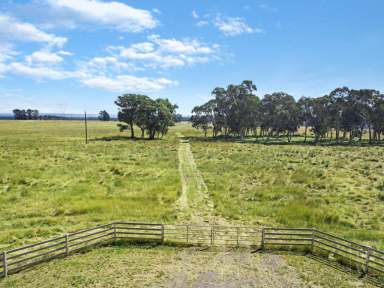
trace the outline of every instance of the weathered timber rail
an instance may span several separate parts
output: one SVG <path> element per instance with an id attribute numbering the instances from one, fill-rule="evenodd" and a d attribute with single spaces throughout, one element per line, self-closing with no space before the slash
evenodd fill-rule
<path id="1" fill-rule="evenodd" d="M 37 243 L 5 251 L 0 254 L 0 272 L 3 277 L 13 274 L 50 260 L 61 257 L 65 257 L 92 246 L 110 243 L 119 240 L 130 240 L 142 242 L 152 242 L 168 244 L 222 246 L 249 246 L 261 251 L 278 250 L 296 250 L 305 251 L 314 255 L 330 259 L 348 267 L 364 275 L 369 275 L 383 280 L 384 274 L 384 252 L 368 246 L 362 245 L 316 229 L 302 228 L 264 228 L 249 226 L 190 225 L 175 225 L 119 221 L 70 233 Z"/>
<path id="2" fill-rule="evenodd" d="M 380 274 L 384 275 L 384 252 L 337 236 L 314 229 L 300 228 L 264 228 L 262 234 L 262 248 L 265 249 L 269 247 L 296 246 L 302 246 L 309 252 L 315 255 L 323 256 L 328 258 L 331 257 L 336 261 L 342 264 L 360 272 L 363 274 Z"/>

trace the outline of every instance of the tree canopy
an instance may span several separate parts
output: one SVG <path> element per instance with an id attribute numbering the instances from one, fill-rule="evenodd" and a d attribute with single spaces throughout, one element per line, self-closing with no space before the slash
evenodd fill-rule
<path id="1" fill-rule="evenodd" d="M 110 121 L 110 117 L 109 113 L 105 110 L 101 110 L 99 113 L 98 119 L 101 121 Z"/>
<path id="2" fill-rule="evenodd" d="M 39 112 L 38 110 L 30 109 L 14 109 L 13 112 L 15 120 L 34 120 L 39 119 Z"/>
<path id="3" fill-rule="evenodd" d="M 313 134 L 314 143 L 325 138 L 333 139 L 337 142 L 348 137 L 350 142 L 354 139 L 361 141 L 365 130 L 368 134 L 369 143 L 381 140 L 381 136 L 384 132 L 384 95 L 374 89 L 361 89 L 357 90 L 346 87 L 337 88 L 326 95 L 319 97 L 301 97 L 297 102 L 293 96 L 283 92 L 278 92 L 267 94 L 260 100 L 255 94 L 256 88 L 252 81 L 247 80 L 238 85 L 230 84 L 227 88 L 217 87 L 211 92 L 214 98 L 203 104 L 193 108 L 191 120 L 193 127 L 204 130 L 206 136 L 208 131 L 212 129 L 212 135 L 236 136 L 243 137 L 251 134 L 257 137 L 262 136 L 267 138 L 285 136 L 290 142 L 292 136 L 297 132 L 299 127 L 304 126 L 304 141 L 307 141 L 307 134 L 308 128 Z"/>
<path id="4" fill-rule="evenodd" d="M 161 137 L 167 133 L 169 126 L 173 126 L 176 113 L 177 105 L 173 104 L 167 99 L 158 99 L 154 100 L 145 95 L 135 94 L 125 94 L 118 97 L 115 103 L 119 108 L 118 116 L 118 120 L 127 124 L 118 123 L 118 127 L 123 131 L 130 128 L 131 138 L 135 138 L 134 126 L 140 127 L 141 132 L 141 136 L 143 139 L 146 133 L 150 139 L 154 139 L 156 136 Z"/>

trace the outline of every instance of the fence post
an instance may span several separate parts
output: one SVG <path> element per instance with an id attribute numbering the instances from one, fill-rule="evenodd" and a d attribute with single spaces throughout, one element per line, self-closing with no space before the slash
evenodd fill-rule
<path id="1" fill-rule="evenodd" d="M 161 224 L 161 242 L 163 245 L 165 236 L 165 230 L 164 232 L 165 229 L 163 224 Z"/>
<path id="2" fill-rule="evenodd" d="M 315 230 L 316 229 L 312 228 L 312 235 L 311 239 L 312 237 L 311 244 L 311 253 L 314 254 L 314 246 L 315 234 Z"/>
<path id="3" fill-rule="evenodd" d="M 239 246 L 239 227 L 236 227 L 237 234 L 237 238 L 236 243 L 237 241 L 237 246 Z"/>
<path id="4" fill-rule="evenodd" d="M 188 245 L 189 243 L 189 225 L 186 226 L 187 230 L 186 239 Z"/>
<path id="5" fill-rule="evenodd" d="M 265 248 L 265 228 L 262 228 L 262 233 L 261 246 L 261 250 L 264 250 Z"/>
<path id="6" fill-rule="evenodd" d="M 214 242 L 214 226 L 211 226 L 211 246 L 213 246 Z"/>
<path id="7" fill-rule="evenodd" d="M 116 240 L 117 238 L 117 232 L 116 223 L 113 223 L 113 239 Z"/>
<path id="8" fill-rule="evenodd" d="M 365 266 L 364 273 L 367 274 L 368 274 L 369 270 L 370 254 L 371 251 L 369 250 L 371 249 L 367 249 L 366 253 Z"/>
<path id="9" fill-rule="evenodd" d="M 8 266 L 7 257 L 7 253 L 5 250 L 2 254 L 3 270 L 3 277 L 7 277 L 8 275 Z"/>
<path id="10" fill-rule="evenodd" d="M 69 256 L 69 236 L 68 232 L 65 236 L 65 246 L 66 256 Z"/>

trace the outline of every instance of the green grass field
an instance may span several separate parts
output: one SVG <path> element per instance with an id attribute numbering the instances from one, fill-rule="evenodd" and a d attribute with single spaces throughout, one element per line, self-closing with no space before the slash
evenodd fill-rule
<path id="1" fill-rule="evenodd" d="M 199 169 L 202 173 L 215 204 L 215 211 L 226 218 L 248 223 L 277 226 L 302 227 L 313 227 L 343 235 L 349 239 L 384 248 L 384 161 L 384 147 L 378 147 L 311 146 L 295 145 L 271 145 L 215 141 L 205 141 L 201 139 L 192 141 L 193 152 Z"/>
<path id="2" fill-rule="evenodd" d="M 206 215 L 200 211 L 207 211 L 228 222 L 268 226 L 315 227 L 384 249 L 384 147 L 313 146 L 296 144 L 284 145 L 267 145 L 254 143 L 251 138 L 244 143 L 233 141 L 204 141 L 203 134 L 184 123 L 172 128 L 164 140 L 130 140 L 125 133 L 119 133 L 115 122 L 89 121 L 90 144 L 84 145 L 83 125 L 82 121 L 0 121 L 0 250 L 31 243 L 70 231 L 114 220 L 139 220 L 153 222 L 177 223 L 181 220 L 179 201 L 182 191 L 179 170 L 178 149 L 180 144 L 177 135 L 193 136 L 189 142 L 198 169 L 206 185 L 209 200 L 202 198 L 193 205 L 193 193 L 187 197 L 189 212 L 182 215 Z M 212 254 L 196 255 L 188 251 L 168 247 L 146 248 L 107 247 L 61 260 L 57 260 L 0 281 L 0 287 L 136 287 L 141 280 L 146 286 L 169 287 L 187 277 L 187 283 L 197 283 L 204 270 L 210 271 Z M 244 266 L 245 271 L 254 271 L 254 280 L 268 272 L 258 269 L 260 263 L 270 268 L 276 287 L 285 287 L 285 280 L 292 276 L 292 287 L 369 287 L 359 280 L 307 259 L 295 257 L 270 258 L 258 255 Z M 193 271 L 186 276 L 175 277 L 174 272 L 185 264 L 184 253 L 191 254 L 187 263 Z M 213 270 L 218 281 L 229 281 L 218 264 Z M 230 253 L 228 271 L 239 266 Z M 285 261 L 278 264 L 282 271 L 276 270 L 273 261 Z M 202 207 L 210 201 L 214 207 Z M 216 263 L 222 263 L 220 253 Z"/>
<path id="3" fill-rule="evenodd" d="M 66 231 L 70 231 L 115 219 L 128 219 L 152 221 L 171 221 L 175 217 L 173 204 L 177 198 L 180 185 L 177 160 L 177 148 L 178 142 L 173 133 L 162 141 L 133 141 L 123 138 L 119 140 L 104 141 L 120 135 L 114 122 L 89 122 L 90 141 L 89 145 L 84 145 L 83 124 L 78 121 L 0 121 L 0 220 L 0 249 L 46 238 Z"/>
<path id="4" fill-rule="evenodd" d="M 160 246 L 155 247 L 145 246 L 137 246 L 135 247 L 107 247 L 96 249 L 64 259 L 58 259 L 40 266 L 32 270 L 20 273 L 0 281 L 0 288 L 33 288 L 38 287 L 42 288 L 91 287 L 170 287 L 260 287 L 264 288 L 277 287 L 303 287 L 374 288 L 370 284 L 346 273 L 343 273 L 309 258 L 294 256 L 287 256 L 283 258 L 277 255 L 251 254 L 249 250 L 240 249 L 223 251 L 214 249 L 202 251 L 191 248 L 185 249 Z"/>

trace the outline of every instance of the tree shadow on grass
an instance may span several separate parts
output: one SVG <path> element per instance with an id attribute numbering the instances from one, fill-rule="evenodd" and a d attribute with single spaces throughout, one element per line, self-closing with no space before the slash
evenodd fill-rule
<path id="1" fill-rule="evenodd" d="M 326 258 L 313 254 L 309 252 L 298 251 L 286 250 L 279 250 L 267 249 L 258 253 L 269 255 L 267 254 L 278 255 L 284 255 L 301 257 L 305 257 L 311 260 L 327 266 L 343 273 L 349 274 L 355 276 L 363 281 L 375 286 L 380 287 L 384 287 L 381 279 L 376 278 L 369 275 L 366 275 L 360 271 L 357 270 Z"/>
<path id="2" fill-rule="evenodd" d="M 372 143 L 370 144 L 368 140 L 362 140 L 361 142 L 353 141 L 355 142 L 344 141 L 346 140 L 337 142 L 334 140 L 331 141 L 327 140 L 321 140 L 316 143 L 310 137 L 305 143 L 302 139 L 304 138 L 301 136 L 293 136 L 291 143 L 282 137 L 276 138 L 272 138 L 268 139 L 264 138 L 246 137 L 242 138 L 233 136 L 218 136 L 214 137 L 194 136 L 185 136 L 180 138 L 186 141 L 201 142 L 208 142 L 215 143 L 213 142 L 232 143 L 259 144 L 270 146 L 288 146 L 292 145 L 309 146 L 332 147 L 334 146 L 349 147 L 384 147 L 384 141 Z"/>
<path id="3" fill-rule="evenodd" d="M 102 141 L 106 142 L 115 141 L 159 141 L 163 139 L 157 138 L 153 139 L 145 138 L 135 138 L 137 137 L 132 138 L 129 136 L 117 135 L 113 135 L 115 136 L 107 136 L 98 138 L 90 139 L 90 142 Z"/>

